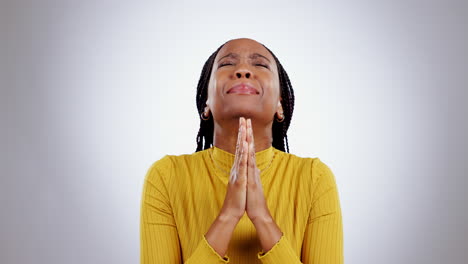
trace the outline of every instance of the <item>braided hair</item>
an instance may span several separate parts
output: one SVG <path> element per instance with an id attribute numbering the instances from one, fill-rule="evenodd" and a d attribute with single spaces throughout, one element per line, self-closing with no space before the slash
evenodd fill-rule
<path id="1" fill-rule="evenodd" d="M 272 51 L 262 44 L 271 54 L 275 60 L 277 67 L 279 78 L 280 88 L 284 117 L 284 121 L 278 122 L 275 117 L 272 126 L 273 147 L 279 150 L 289 152 L 289 148 L 287 135 L 287 131 L 290 125 L 291 119 L 293 114 L 295 98 L 293 89 L 290 81 L 288 75 L 279 61 Z M 208 58 L 203 67 L 197 87 L 196 102 L 200 120 L 200 127 L 196 138 L 197 146 L 196 152 L 210 148 L 213 144 L 214 125 L 213 118 L 204 121 L 201 117 L 204 110 L 208 96 L 208 86 L 214 61 L 215 58 L 219 51 L 227 42 L 225 42 Z"/>

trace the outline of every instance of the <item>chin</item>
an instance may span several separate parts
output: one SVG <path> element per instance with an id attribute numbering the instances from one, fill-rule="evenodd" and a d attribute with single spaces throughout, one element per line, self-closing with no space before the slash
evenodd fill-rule
<path id="1" fill-rule="evenodd" d="M 238 106 L 234 107 L 226 107 L 224 112 L 225 116 L 229 116 L 237 119 L 241 117 L 249 118 L 253 118 L 258 117 L 264 115 L 263 110 L 257 105 L 258 106 L 252 105 L 247 105 L 249 106 L 242 107 Z"/>

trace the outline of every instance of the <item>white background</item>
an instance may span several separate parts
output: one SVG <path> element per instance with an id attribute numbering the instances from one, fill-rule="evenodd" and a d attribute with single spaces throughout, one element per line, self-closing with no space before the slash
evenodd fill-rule
<path id="1" fill-rule="evenodd" d="M 468 257 L 468 215 L 467 211 L 468 131 L 468 1 L 443 0 L 345 1 L 188 1 L 175 3 L 170 1 L 11 1 L 0 3 L 1 137 L 0 200 L 0 263 L 139 263 L 139 216 L 143 180 L 149 166 L 165 154 L 194 153 L 199 122 L 195 104 L 196 85 L 204 62 L 219 45 L 232 38 L 249 37 L 263 43 L 276 54 L 290 76 L 296 95 L 296 106 L 289 134 L 291 153 L 305 157 L 318 157 L 332 169 L 337 181 L 343 214 L 345 263 L 464 263 Z"/>

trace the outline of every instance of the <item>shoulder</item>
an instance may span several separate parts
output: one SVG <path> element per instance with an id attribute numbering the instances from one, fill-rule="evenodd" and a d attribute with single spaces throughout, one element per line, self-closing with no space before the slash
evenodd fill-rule
<path id="1" fill-rule="evenodd" d="M 150 168 L 168 168 L 182 162 L 188 162 L 200 159 L 202 159 L 208 150 L 205 150 L 201 151 L 188 154 L 167 154 L 165 155 L 160 159 L 153 162 Z"/>
<path id="2" fill-rule="evenodd" d="M 275 155 L 283 162 L 287 163 L 291 168 L 309 170 L 318 166 L 321 162 L 321 160 L 317 157 L 309 157 L 301 156 L 291 153 L 284 152 L 280 150 L 276 149 L 275 150 Z"/>
<path id="3" fill-rule="evenodd" d="M 161 177 L 165 178 L 169 175 L 175 170 L 179 168 L 189 167 L 193 164 L 195 164 L 199 161 L 202 160 L 205 155 L 207 150 L 203 150 L 205 151 L 201 151 L 189 154 L 166 154 L 161 158 L 153 162 L 150 166 L 147 172 L 147 177 L 157 177 L 157 175 L 162 175 Z"/>
<path id="4" fill-rule="evenodd" d="M 145 180 L 151 182 L 151 183 L 155 183 L 164 179 L 167 172 L 171 171 L 172 167 L 172 163 L 169 155 L 164 155 L 163 157 L 157 160 L 152 162 L 152 163 L 147 170 L 145 178 Z"/>
<path id="5" fill-rule="evenodd" d="M 164 155 L 163 157 L 153 162 L 150 166 L 148 170 L 149 171 L 163 171 L 168 169 L 172 166 L 171 159 L 170 155 Z"/>
<path id="6" fill-rule="evenodd" d="M 304 176 L 312 180 L 313 183 L 317 182 L 320 178 L 327 177 L 334 177 L 333 173 L 329 166 L 321 159 L 318 157 L 307 157 L 296 155 L 297 154 L 288 153 L 278 150 L 276 150 L 280 158 L 285 162 L 286 162 L 291 169 L 297 170 L 301 171 Z"/>

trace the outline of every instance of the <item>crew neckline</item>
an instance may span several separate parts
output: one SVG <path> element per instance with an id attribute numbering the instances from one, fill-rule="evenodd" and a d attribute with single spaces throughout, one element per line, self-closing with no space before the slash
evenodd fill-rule
<path id="1" fill-rule="evenodd" d="M 229 174 L 234 162 L 235 154 L 230 153 L 226 151 L 215 146 L 212 146 L 209 151 L 214 167 L 218 174 L 223 176 L 223 178 L 229 178 Z M 266 174 L 267 171 L 271 168 L 275 158 L 275 154 L 276 150 L 272 145 L 268 148 L 255 153 L 256 159 L 256 163 L 258 168 L 261 172 L 260 177 Z"/>

